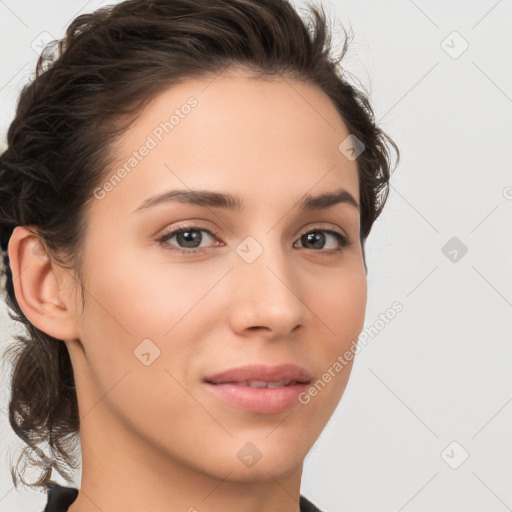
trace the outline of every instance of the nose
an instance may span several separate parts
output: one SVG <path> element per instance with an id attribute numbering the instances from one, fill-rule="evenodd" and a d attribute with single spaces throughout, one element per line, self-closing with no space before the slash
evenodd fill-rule
<path id="1" fill-rule="evenodd" d="M 258 258 L 250 264 L 238 255 L 232 273 L 231 305 L 229 315 L 229 321 L 233 331 L 242 336 L 246 336 L 251 333 L 257 334 L 268 339 L 276 339 L 283 338 L 301 329 L 310 319 L 311 313 L 307 306 L 307 298 L 303 296 L 299 277 L 281 249 L 270 250 L 266 248 Z"/>

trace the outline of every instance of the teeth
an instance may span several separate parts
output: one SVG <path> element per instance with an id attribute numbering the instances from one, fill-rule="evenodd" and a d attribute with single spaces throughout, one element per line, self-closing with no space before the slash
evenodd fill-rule
<path id="1" fill-rule="evenodd" d="M 249 387 L 260 388 L 264 388 L 267 386 L 267 382 L 263 381 L 247 381 L 247 384 L 243 384 Z"/>
<path id="2" fill-rule="evenodd" d="M 294 380 L 283 380 L 275 382 L 260 381 L 252 380 L 250 381 L 246 381 L 228 382 L 225 384 L 234 384 L 238 386 L 246 387 L 259 388 L 275 388 L 287 386 L 291 384 L 295 384 L 298 382 Z"/>
<path id="3" fill-rule="evenodd" d="M 276 388 L 286 386 L 288 385 L 293 381 L 289 380 L 283 380 L 275 382 L 257 381 L 247 381 L 238 383 L 239 385 L 251 387 L 256 388 Z"/>
<path id="4" fill-rule="evenodd" d="M 268 388 L 273 388 L 282 387 L 288 384 L 285 383 L 288 382 L 289 384 L 289 381 L 279 381 L 277 382 L 268 382 L 267 385 Z"/>

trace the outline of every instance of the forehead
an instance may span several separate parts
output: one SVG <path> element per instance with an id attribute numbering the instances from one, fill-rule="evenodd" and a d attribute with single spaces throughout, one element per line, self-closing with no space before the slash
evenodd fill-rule
<path id="1" fill-rule="evenodd" d="M 123 169 L 122 178 L 114 185 L 106 198 L 110 200 L 120 199 L 130 207 L 142 197 L 169 188 L 196 188 L 229 191 L 243 197 L 265 191 L 269 199 L 283 193 L 296 196 L 308 192 L 324 191 L 330 188 L 346 187 L 358 200 L 358 179 L 356 162 L 348 160 L 338 147 L 349 135 L 346 125 L 329 97 L 319 87 L 282 77 L 265 80 L 234 72 L 227 74 L 188 81 L 165 90 L 152 99 L 136 120 L 121 137 L 115 147 L 115 161 L 105 179 Z"/>

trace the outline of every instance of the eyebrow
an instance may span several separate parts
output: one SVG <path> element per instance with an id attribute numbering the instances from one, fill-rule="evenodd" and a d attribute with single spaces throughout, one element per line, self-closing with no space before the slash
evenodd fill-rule
<path id="1" fill-rule="evenodd" d="M 222 193 L 202 190 L 171 190 L 166 192 L 153 196 L 145 200 L 133 213 L 161 204 L 175 202 L 190 204 L 207 207 L 220 208 L 231 210 L 239 212 L 243 211 L 243 200 L 238 196 L 226 193 Z M 359 211 L 360 205 L 350 192 L 342 188 L 331 192 L 328 192 L 315 196 L 307 194 L 302 198 L 298 205 L 300 211 L 316 210 L 325 209 L 341 203 L 351 205 Z"/>

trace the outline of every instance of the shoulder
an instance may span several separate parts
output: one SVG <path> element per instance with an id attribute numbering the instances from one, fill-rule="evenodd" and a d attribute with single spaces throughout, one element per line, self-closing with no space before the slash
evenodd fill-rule
<path id="1" fill-rule="evenodd" d="M 299 501 L 300 508 L 300 512 L 322 512 L 317 506 L 310 501 L 304 496 L 300 494 L 300 503 Z"/>
<path id="2" fill-rule="evenodd" d="M 79 491 L 78 489 L 71 487 L 66 487 L 50 481 L 46 486 L 47 488 L 47 503 L 43 512 L 66 512 L 71 504 L 75 501 Z"/>

